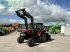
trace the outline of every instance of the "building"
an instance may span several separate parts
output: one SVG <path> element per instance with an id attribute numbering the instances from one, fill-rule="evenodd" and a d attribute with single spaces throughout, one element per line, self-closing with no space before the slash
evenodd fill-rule
<path id="1" fill-rule="evenodd" d="M 70 25 L 68 24 L 64 25 L 62 25 L 61 28 L 61 34 L 68 35 L 70 35 Z"/>

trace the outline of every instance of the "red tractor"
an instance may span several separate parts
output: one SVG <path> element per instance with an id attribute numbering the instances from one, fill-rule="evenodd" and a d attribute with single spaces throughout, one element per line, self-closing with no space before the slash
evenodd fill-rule
<path id="1" fill-rule="evenodd" d="M 43 23 L 34 23 L 34 19 L 33 18 L 25 9 L 21 9 L 21 10 L 16 11 L 17 16 L 18 16 L 23 19 L 25 20 L 25 27 L 27 28 L 22 29 L 20 33 L 20 35 L 17 39 L 18 44 L 19 43 L 23 43 L 24 39 L 27 40 L 28 40 L 27 43 L 29 47 L 35 46 L 34 45 L 37 41 L 44 42 L 47 40 L 50 40 L 51 38 L 51 37 L 47 31 L 46 33 L 46 30 L 44 28 Z M 31 23 L 29 25 L 27 22 L 27 18 L 31 19 Z"/>

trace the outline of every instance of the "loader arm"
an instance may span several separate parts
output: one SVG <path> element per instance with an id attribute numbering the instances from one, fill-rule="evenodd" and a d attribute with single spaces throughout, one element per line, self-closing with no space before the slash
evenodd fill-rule
<path id="1" fill-rule="evenodd" d="M 28 29 L 28 25 L 26 16 L 22 16 L 24 15 L 20 13 L 20 10 L 19 10 L 17 11 L 16 12 L 17 16 L 18 16 L 23 19 L 25 20 L 25 25 L 26 29 Z"/>
<path id="2" fill-rule="evenodd" d="M 25 19 L 26 28 L 28 28 L 28 24 L 27 26 L 28 22 L 27 24 L 27 19 L 28 17 L 31 21 L 31 24 L 33 36 L 34 38 L 35 33 L 34 35 L 35 31 L 34 26 L 34 21 L 33 16 L 30 15 L 25 9 L 26 8 L 22 9 L 21 9 L 17 11 L 16 12 L 16 13 L 20 18 Z"/>
<path id="3" fill-rule="evenodd" d="M 26 10 L 25 12 L 25 8 L 20 10 L 23 12 L 24 16 L 25 16 L 31 20 L 32 28 L 34 32 L 34 20 L 32 15 L 30 15 Z"/>

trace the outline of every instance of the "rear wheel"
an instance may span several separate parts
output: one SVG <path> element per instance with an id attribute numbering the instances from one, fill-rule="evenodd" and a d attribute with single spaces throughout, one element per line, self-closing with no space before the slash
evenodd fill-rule
<path id="1" fill-rule="evenodd" d="M 23 43 L 24 39 L 24 37 L 18 37 L 17 40 L 18 43 Z"/>
<path id="2" fill-rule="evenodd" d="M 29 38 L 27 43 L 29 47 L 35 46 L 34 45 L 34 39 L 33 38 Z"/>
<path id="3" fill-rule="evenodd" d="M 46 34 L 48 35 L 46 35 L 46 40 L 51 40 L 51 35 Z"/>
<path id="4" fill-rule="evenodd" d="M 41 43 L 42 42 L 45 42 L 46 40 L 46 34 L 43 34 L 40 38 Z"/>

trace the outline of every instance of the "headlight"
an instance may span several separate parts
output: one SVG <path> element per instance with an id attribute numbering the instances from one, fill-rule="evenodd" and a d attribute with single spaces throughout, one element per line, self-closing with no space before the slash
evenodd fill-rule
<path id="1" fill-rule="evenodd" d="M 20 36 L 25 36 L 25 34 L 23 33 L 21 33 Z"/>

